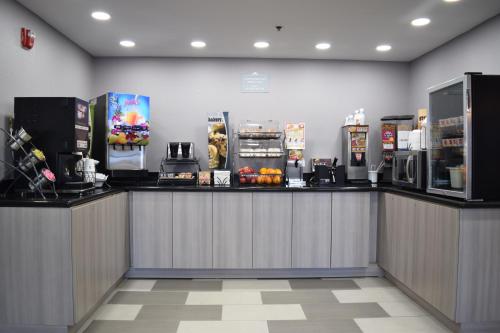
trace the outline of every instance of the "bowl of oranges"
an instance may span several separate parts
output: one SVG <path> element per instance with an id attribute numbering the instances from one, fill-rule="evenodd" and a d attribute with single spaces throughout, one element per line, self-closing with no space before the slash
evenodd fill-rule
<path id="1" fill-rule="evenodd" d="M 244 167 L 239 170 L 239 181 L 240 185 L 259 185 L 274 186 L 278 186 L 282 184 L 283 175 L 281 169 L 267 168 L 261 168 L 258 170 L 248 167 Z"/>

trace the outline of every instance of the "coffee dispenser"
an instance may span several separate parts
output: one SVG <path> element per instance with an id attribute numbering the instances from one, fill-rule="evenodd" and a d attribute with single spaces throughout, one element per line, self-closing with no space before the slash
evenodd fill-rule
<path id="1" fill-rule="evenodd" d="M 83 175 L 74 170 L 78 162 L 89 150 L 89 110 L 87 101 L 72 97 L 15 97 L 14 102 L 14 129 L 22 128 L 32 136 L 32 142 L 44 152 L 46 162 L 55 173 L 56 187 L 59 192 L 82 192 L 93 188 L 93 183 L 84 181 Z"/>
<path id="2" fill-rule="evenodd" d="M 342 155 L 346 170 L 346 176 L 347 180 L 356 181 L 368 180 L 367 153 L 368 155 L 368 135 L 369 125 L 349 125 L 342 127 Z"/>

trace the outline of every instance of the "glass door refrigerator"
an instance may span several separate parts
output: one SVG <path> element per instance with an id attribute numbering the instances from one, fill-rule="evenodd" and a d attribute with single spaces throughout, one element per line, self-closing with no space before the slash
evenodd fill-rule
<path id="1" fill-rule="evenodd" d="M 428 181 L 427 192 L 470 200 L 491 200 L 500 198 L 500 151 L 499 147 L 500 121 L 500 75 L 483 75 L 479 73 L 467 73 L 463 76 L 429 88 L 428 146 Z"/>

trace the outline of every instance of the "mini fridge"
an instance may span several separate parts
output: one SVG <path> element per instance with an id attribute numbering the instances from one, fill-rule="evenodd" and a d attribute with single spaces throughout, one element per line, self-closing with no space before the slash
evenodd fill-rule
<path id="1" fill-rule="evenodd" d="M 500 199 L 500 175 L 498 171 L 500 167 L 499 131 L 500 119 L 500 75 L 483 75 L 479 73 L 466 73 L 465 75 L 429 88 L 428 146 L 428 177 L 427 192 L 470 200 L 487 200 Z"/>

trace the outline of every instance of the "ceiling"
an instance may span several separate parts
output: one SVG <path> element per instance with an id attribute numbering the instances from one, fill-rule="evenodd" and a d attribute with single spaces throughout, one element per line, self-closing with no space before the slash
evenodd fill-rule
<path id="1" fill-rule="evenodd" d="M 84 0 L 17 0 L 94 56 L 222 57 L 333 59 L 411 61 L 500 13 L 500 0 L 463 0 L 453 3 L 447 3 L 442 0 Z M 97 9 L 111 13 L 111 20 L 104 22 L 94 21 L 89 14 Z M 428 26 L 417 28 L 411 26 L 410 21 L 419 17 L 429 17 L 432 21 Z M 252 44 L 258 40 L 268 40 L 272 45 L 267 49 L 255 49 Z M 207 42 L 207 48 L 193 49 L 189 43 L 197 38 Z M 136 41 L 136 47 L 127 49 L 118 45 L 121 39 L 130 39 Z M 324 41 L 333 44 L 330 50 L 320 51 L 315 49 L 315 44 Z M 385 53 L 375 51 L 376 45 L 390 43 L 394 49 Z M 276 25 L 284 26 L 281 32 L 275 30 Z"/>

